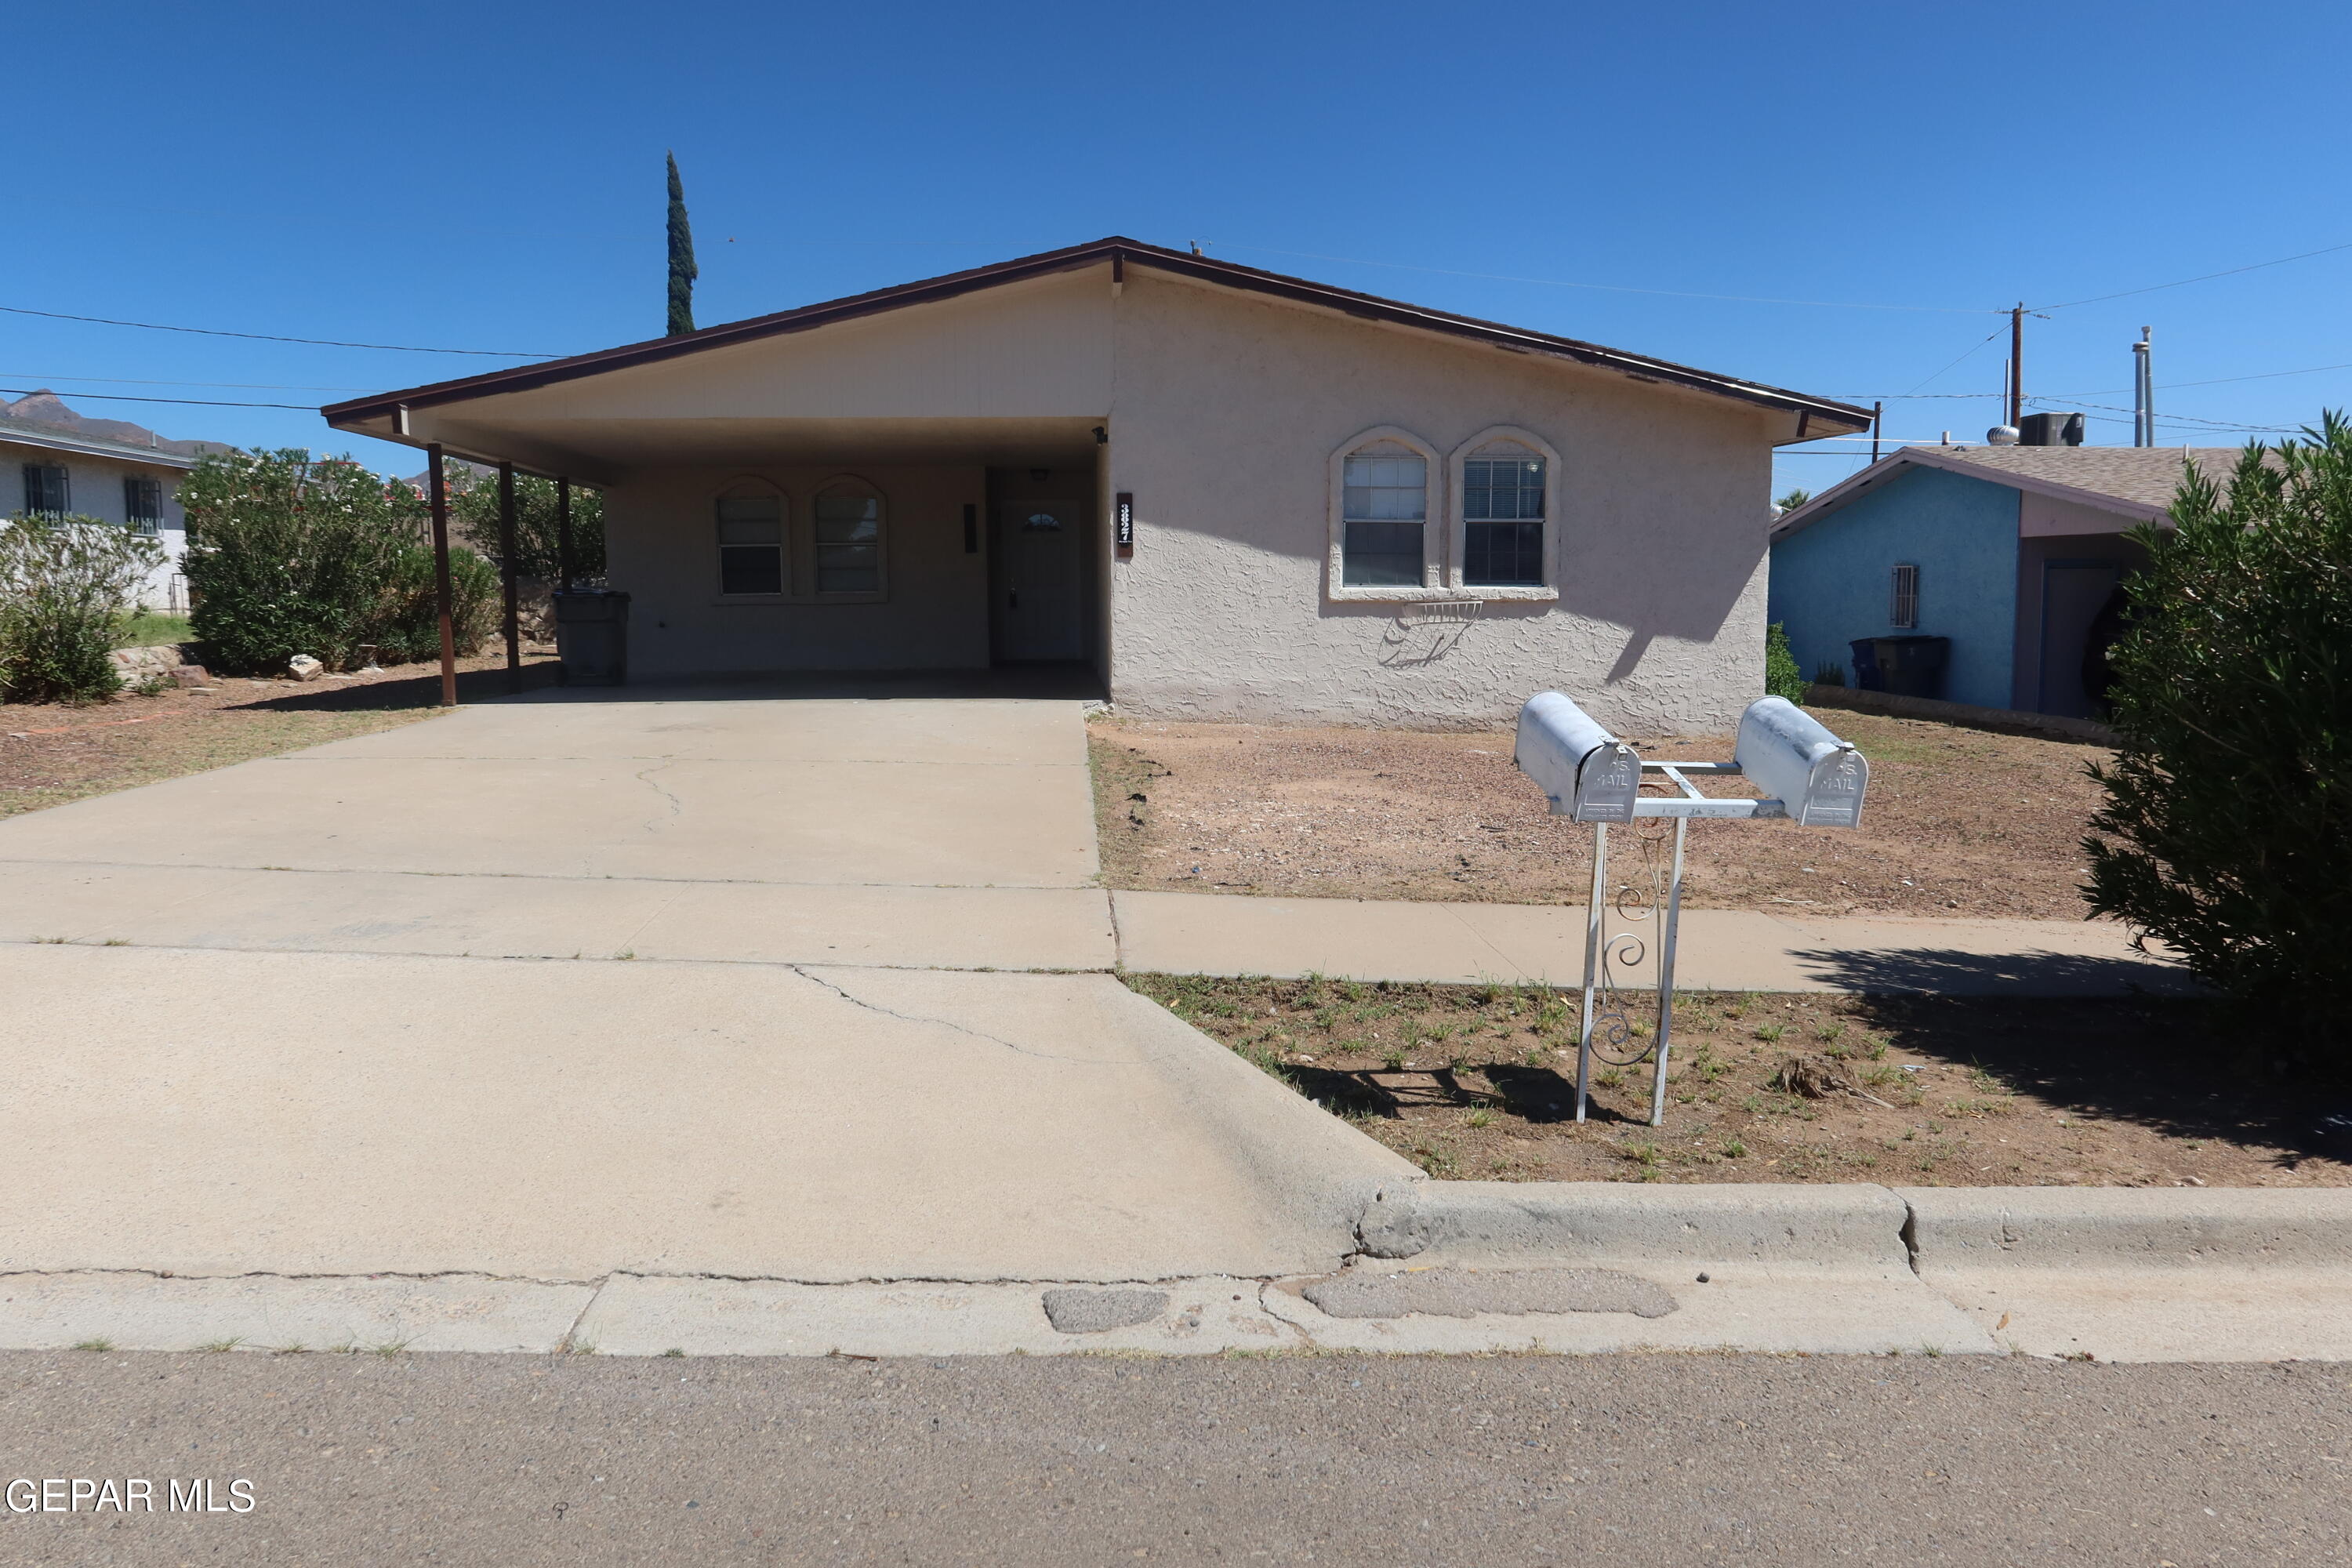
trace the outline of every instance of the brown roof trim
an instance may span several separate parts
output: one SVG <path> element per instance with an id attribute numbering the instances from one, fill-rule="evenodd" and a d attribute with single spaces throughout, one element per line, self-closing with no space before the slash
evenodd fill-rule
<path id="1" fill-rule="evenodd" d="M 670 337 L 326 405 L 320 412 L 334 426 L 434 405 L 525 390 L 709 349 L 816 328 L 900 308 L 950 299 L 997 285 L 1109 261 L 1120 271 L 1129 260 L 1209 282 L 1338 310 L 1360 318 L 1413 327 L 1571 360 L 1799 414 L 1804 422 L 1868 427 L 1871 415 L 1857 406 L 1573 340 L 1418 306 L 1118 237 Z"/>

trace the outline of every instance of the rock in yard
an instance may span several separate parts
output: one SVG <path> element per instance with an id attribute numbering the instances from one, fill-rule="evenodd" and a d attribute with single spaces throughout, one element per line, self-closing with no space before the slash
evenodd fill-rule
<path id="1" fill-rule="evenodd" d="M 324 670 L 323 663 L 312 656 L 305 654 L 297 654 L 289 659 L 289 670 L 297 680 L 307 681 L 317 679 Z"/>
<path id="2" fill-rule="evenodd" d="M 183 665 L 170 671 L 170 678 L 174 685 L 181 688 L 201 687 L 208 685 L 210 679 L 207 672 L 203 667 L 195 665 Z"/>
<path id="3" fill-rule="evenodd" d="M 1066 1334 L 1100 1332 L 1148 1322 L 1164 1311 L 1170 1300 L 1166 1292 L 1144 1289 L 1096 1289 L 1063 1288 L 1044 1291 L 1043 1305 L 1052 1327 Z"/>

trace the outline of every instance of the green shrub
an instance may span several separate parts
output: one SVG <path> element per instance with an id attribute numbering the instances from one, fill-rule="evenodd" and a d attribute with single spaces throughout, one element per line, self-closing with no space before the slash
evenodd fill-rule
<path id="1" fill-rule="evenodd" d="M 141 584 L 163 555 L 154 539 L 89 517 L 19 517 L 0 527 L 0 697 L 18 702 L 101 700 L 121 689 L 120 674 L 108 657 Z"/>
<path id="2" fill-rule="evenodd" d="M 1781 697 L 1793 703 L 1801 704 L 1807 697 L 1807 683 L 1794 657 L 1783 624 L 1772 623 L 1768 626 L 1765 653 L 1765 690 L 1767 695 Z"/>
<path id="3" fill-rule="evenodd" d="M 518 474 L 516 480 L 516 569 L 519 576 L 553 584 L 559 577 L 557 485 L 552 480 Z M 453 533 L 483 557 L 496 563 L 500 554 L 497 472 L 453 463 L 448 471 Z M 603 581 L 605 571 L 604 533 L 600 493 L 574 483 L 572 493 L 574 581 L 590 584 Z"/>
<path id="4" fill-rule="evenodd" d="M 209 454 L 183 485 L 181 497 L 189 520 L 189 547 L 184 567 L 194 602 L 192 622 L 207 665 L 227 672 L 281 673 L 293 655 L 309 654 L 333 668 L 350 668 L 362 647 L 373 647 L 386 662 L 438 657 L 437 608 L 425 504 L 407 484 L 382 479 L 349 458 L 314 458 L 303 449 Z M 452 549 L 453 626 L 460 653 L 471 653 L 488 635 L 499 605 L 496 573 L 469 551 Z"/>
<path id="5" fill-rule="evenodd" d="M 2304 441 L 2250 447 L 2223 488 L 2191 468 L 2171 504 L 2177 528 L 2133 531 L 2150 560 L 2126 584 L 2129 613 L 2111 656 L 2113 721 L 2123 741 L 2114 763 L 2091 769 L 2108 793 L 2084 846 L 2090 858 L 2089 904 L 2178 949 L 2200 977 L 2269 1014 L 2264 1034 L 2296 1056 L 2343 1047 L 2352 1012 L 2352 426 L 2333 412 Z"/>

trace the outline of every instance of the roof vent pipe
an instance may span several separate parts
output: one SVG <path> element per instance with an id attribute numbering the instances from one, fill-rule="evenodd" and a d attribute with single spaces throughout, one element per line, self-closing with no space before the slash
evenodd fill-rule
<path id="1" fill-rule="evenodd" d="M 1986 437 L 1988 444 L 1993 446 L 2014 446 L 2020 444 L 2021 433 L 2018 427 L 2007 425 L 2002 425 L 1989 428 Z"/>

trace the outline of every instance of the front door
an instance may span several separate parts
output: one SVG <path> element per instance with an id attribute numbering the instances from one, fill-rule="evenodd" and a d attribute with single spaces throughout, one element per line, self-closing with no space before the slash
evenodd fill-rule
<path id="1" fill-rule="evenodd" d="M 1010 500 L 1000 510 L 1001 579 L 999 605 L 1001 658 L 1008 662 L 1073 661 L 1084 657 L 1082 613 L 1082 506 L 1068 502 Z"/>

